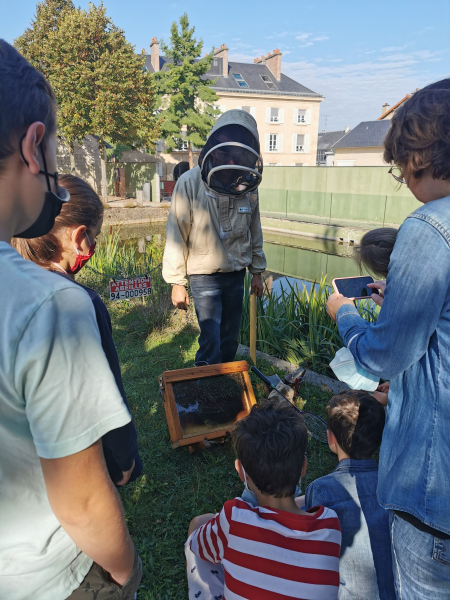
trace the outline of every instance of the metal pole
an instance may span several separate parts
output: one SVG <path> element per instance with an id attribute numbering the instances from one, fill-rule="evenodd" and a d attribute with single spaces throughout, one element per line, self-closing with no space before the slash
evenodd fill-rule
<path id="1" fill-rule="evenodd" d="M 256 347 L 257 325 L 257 303 L 256 294 L 254 293 L 250 295 L 250 356 L 253 361 L 254 365 L 256 365 Z"/>

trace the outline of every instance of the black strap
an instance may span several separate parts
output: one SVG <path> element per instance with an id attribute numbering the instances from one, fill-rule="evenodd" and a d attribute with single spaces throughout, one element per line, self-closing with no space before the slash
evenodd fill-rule
<path id="1" fill-rule="evenodd" d="M 417 529 L 434 537 L 445 540 L 450 539 L 450 535 L 443 532 L 435 529 L 425 524 L 416 517 L 406 512 L 396 510 L 394 513 L 399 517 L 406 521 L 412 525 Z"/>

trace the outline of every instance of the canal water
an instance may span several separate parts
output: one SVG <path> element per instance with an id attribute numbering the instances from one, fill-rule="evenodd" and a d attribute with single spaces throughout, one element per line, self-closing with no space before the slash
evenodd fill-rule
<path id="1" fill-rule="evenodd" d="M 326 276 L 330 284 L 334 277 L 347 277 L 359 275 L 358 267 L 352 257 L 354 244 L 345 242 L 337 242 L 313 238 L 297 236 L 290 236 L 268 232 L 263 232 L 264 240 L 264 249 L 267 260 L 267 269 L 265 276 L 268 287 L 276 293 L 280 291 L 282 284 L 285 289 L 289 283 L 302 282 L 309 291 L 312 282 L 319 281 Z M 165 236 L 165 222 L 149 225 L 139 225 L 121 226 L 119 230 L 122 240 L 127 244 L 135 244 L 137 253 L 144 253 L 146 244 L 155 236 L 162 240 Z"/>

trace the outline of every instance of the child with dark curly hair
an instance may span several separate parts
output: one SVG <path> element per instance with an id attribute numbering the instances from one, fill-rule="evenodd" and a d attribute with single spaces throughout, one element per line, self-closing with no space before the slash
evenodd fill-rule
<path id="1" fill-rule="evenodd" d="M 339 555 L 341 539 L 339 522 L 333 510 L 318 505 L 305 512 L 297 506 L 294 496 L 298 481 L 306 472 L 307 460 L 305 455 L 308 439 L 307 430 L 300 415 L 289 403 L 270 400 L 260 405 L 255 405 L 247 417 L 235 424 L 232 435 L 237 457 L 235 466 L 240 478 L 254 496 L 255 502 L 249 503 L 240 498 L 227 501 L 218 514 L 205 514 L 194 518 L 191 522 L 185 547 L 190 600 L 253 599 L 278 599 L 307 598 L 311 600 L 332 600 L 337 598 L 339 585 Z"/>

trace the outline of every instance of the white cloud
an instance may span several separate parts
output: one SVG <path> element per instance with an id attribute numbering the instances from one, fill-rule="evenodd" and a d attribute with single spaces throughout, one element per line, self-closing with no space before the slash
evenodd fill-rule
<path id="1" fill-rule="evenodd" d="M 297 34 L 295 39 L 305 43 L 300 45 L 301 48 L 312 46 L 314 42 L 316 42 L 325 41 L 329 39 L 328 36 L 322 35 L 320 35 L 315 37 L 312 36 L 315 34 L 303 32 L 305 33 L 299 33 Z"/>
<path id="2" fill-rule="evenodd" d="M 296 40 L 305 41 L 313 34 L 309 33 L 302 33 L 296 36 Z"/>
<path id="3" fill-rule="evenodd" d="M 320 64 L 314 61 L 283 62 L 283 72 L 297 81 L 316 92 L 326 97 L 321 104 L 321 129 L 324 122 L 324 114 L 329 116 L 327 127 L 329 131 L 342 129 L 347 125 L 354 128 L 360 121 L 375 120 L 381 115 L 381 107 L 387 101 L 391 106 L 400 100 L 408 93 L 431 82 L 447 76 L 445 67 L 437 71 L 433 63 L 442 59 L 440 53 L 425 50 L 401 54 L 392 55 L 387 59 L 378 57 L 351 63 L 343 63 L 342 59 L 333 59 Z"/>
<path id="4" fill-rule="evenodd" d="M 342 62 L 344 60 L 340 58 L 337 59 L 329 59 L 328 63 L 329 62 L 334 63 Z"/>
<path id="5" fill-rule="evenodd" d="M 408 47 L 411 44 L 405 44 L 407 45 L 397 46 L 392 46 L 383 48 L 382 47 L 380 51 L 383 52 L 393 52 L 402 50 Z"/>

